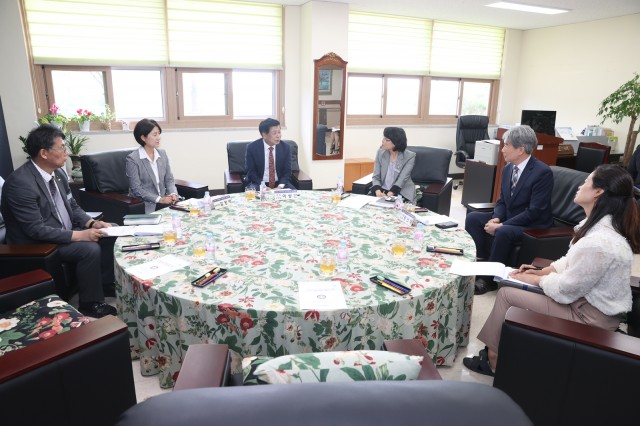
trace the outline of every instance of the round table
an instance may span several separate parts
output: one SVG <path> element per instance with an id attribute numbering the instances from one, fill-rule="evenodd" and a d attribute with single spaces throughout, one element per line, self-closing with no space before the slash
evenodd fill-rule
<path id="1" fill-rule="evenodd" d="M 197 217 L 182 212 L 182 235 L 175 246 L 154 250 L 123 253 L 120 246 L 157 240 L 161 237 L 119 237 L 114 247 L 118 314 L 129 326 L 132 357 L 140 357 L 142 375 L 160 374 L 160 387 L 172 387 L 188 345 L 196 343 L 223 343 L 229 345 L 232 355 L 232 371 L 239 371 L 241 357 L 252 355 L 276 356 L 291 353 L 338 350 L 381 349 L 384 339 L 417 338 L 422 340 L 429 354 L 437 365 L 452 365 L 458 347 L 467 345 L 473 297 L 472 277 L 460 277 L 446 272 L 457 256 L 410 250 L 414 228 L 399 221 L 396 210 L 366 206 L 361 209 L 351 209 L 332 204 L 328 192 L 301 191 L 298 198 L 276 202 L 246 201 L 243 194 L 233 194 L 229 205 Z M 340 282 L 348 308 L 331 311 L 300 310 L 298 299 L 298 281 L 336 280 Z M 127 273 L 127 268 L 170 254 L 190 261 L 186 267 L 146 281 Z M 462 247 L 468 260 L 475 260 L 475 245 L 464 229 L 442 230 L 429 225 L 425 230 L 425 244 Z M 341 240 L 346 240 L 349 250 L 348 268 L 330 277 L 320 275 L 318 257 L 324 250 L 337 248 Z M 193 257 L 191 245 L 194 236 L 209 232 L 213 232 L 217 242 L 216 262 L 211 262 Z M 371 275 L 384 275 L 412 289 L 408 295 L 400 296 L 369 281 Z M 213 284 L 198 289 L 190 282 L 215 266 L 228 269 L 228 273 Z M 390 242 L 398 237 L 405 238 L 409 247 L 405 257 L 393 257 L 390 252 Z M 173 210 L 160 210 L 164 222 L 169 221 Z"/>

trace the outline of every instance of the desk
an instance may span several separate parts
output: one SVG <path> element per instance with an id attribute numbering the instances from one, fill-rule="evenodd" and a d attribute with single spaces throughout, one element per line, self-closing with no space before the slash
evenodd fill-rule
<path id="1" fill-rule="evenodd" d="M 120 246 L 146 241 L 140 237 L 118 238 L 115 247 L 115 262 L 117 305 L 119 316 L 128 324 L 132 356 L 140 356 L 142 375 L 160 374 L 160 385 L 164 388 L 173 386 L 188 346 L 195 343 L 215 342 L 228 344 L 232 354 L 232 371 L 238 372 L 241 358 L 250 355 L 277 355 L 302 352 L 382 348 L 384 339 L 420 338 L 436 365 L 452 365 L 458 347 L 467 345 L 473 296 L 472 277 L 460 277 L 446 273 L 455 256 L 421 252 L 394 259 L 389 252 L 389 242 L 400 235 L 410 241 L 413 229 L 400 223 L 393 210 L 370 207 L 354 210 L 330 204 L 327 192 L 303 191 L 298 199 L 263 204 L 258 201 L 245 201 L 242 194 L 233 194 L 231 205 L 196 219 L 183 214 L 183 234 L 172 252 L 192 262 L 190 266 L 144 282 L 126 273 L 126 268 L 166 255 L 166 249 L 121 253 Z M 348 309 L 333 311 L 300 311 L 297 296 L 297 281 L 332 279 L 341 282 Z M 193 236 L 212 230 L 218 239 L 217 263 L 230 271 L 217 282 L 202 289 L 191 286 L 190 282 L 212 267 L 191 257 L 190 242 Z M 327 247 L 337 247 L 341 238 L 348 242 L 350 254 L 347 272 L 338 272 L 333 278 L 321 278 L 317 261 L 319 252 Z M 428 226 L 426 242 L 462 247 L 468 260 L 475 259 L 475 244 L 464 230 L 444 231 Z M 400 296 L 373 284 L 367 279 L 374 274 L 384 274 L 412 288 L 410 295 Z M 166 209 L 160 213 L 167 221 L 171 211 Z"/>

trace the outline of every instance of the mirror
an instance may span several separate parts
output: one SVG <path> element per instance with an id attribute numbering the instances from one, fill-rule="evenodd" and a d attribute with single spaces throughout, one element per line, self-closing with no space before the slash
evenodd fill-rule
<path id="1" fill-rule="evenodd" d="M 314 151 L 313 160 L 330 160 L 343 159 L 345 107 L 345 96 L 346 62 L 332 51 L 319 59 L 315 60 L 314 85 L 314 113 L 313 122 L 316 126 L 313 138 Z"/>

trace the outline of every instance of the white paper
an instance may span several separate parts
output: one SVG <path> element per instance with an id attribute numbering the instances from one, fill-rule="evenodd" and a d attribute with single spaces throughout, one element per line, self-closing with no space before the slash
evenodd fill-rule
<path id="1" fill-rule="evenodd" d="M 522 281 L 509 277 L 509 274 L 516 269 L 515 268 L 509 267 L 499 262 L 471 262 L 460 260 L 454 260 L 450 269 L 449 272 L 456 275 L 469 276 L 475 275 L 476 276 L 494 276 L 495 281 L 499 282 L 505 280 L 517 283 L 530 285 Z"/>
<path id="2" fill-rule="evenodd" d="M 350 196 L 345 198 L 340 201 L 337 205 L 341 207 L 345 207 L 355 209 L 360 209 L 369 203 L 373 197 L 370 197 L 365 195 L 361 195 L 351 194 Z"/>
<path id="3" fill-rule="evenodd" d="M 300 310 L 332 310 L 347 309 L 346 303 L 340 282 L 336 281 L 309 281 L 307 282 L 298 282 Z"/>
<path id="4" fill-rule="evenodd" d="M 109 236 L 113 237 L 128 236 L 142 236 L 163 235 L 163 225 L 138 225 L 136 226 L 116 226 L 104 228 L 101 228 L 101 231 L 105 232 Z"/>
<path id="5" fill-rule="evenodd" d="M 131 275 L 134 275 L 143 280 L 151 279 L 164 274 L 170 272 L 183 268 L 189 265 L 189 262 L 173 255 L 167 255 L 145 263 L 133 266 L 125 270 Z"/>
<path id="6" fill-rule="evenodd" d="M 384 199 L 388 197 L 373 197 L 369 196 L 368 198 L 370 199 L 369 205 L 376 207 L 383 208 L 395 208 L 395 202 L 385 201 L 387 200 Z"/>

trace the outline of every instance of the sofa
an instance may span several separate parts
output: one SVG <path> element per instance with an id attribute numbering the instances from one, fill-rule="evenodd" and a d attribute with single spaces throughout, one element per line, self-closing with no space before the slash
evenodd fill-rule
<path id="1" fill-rule="evenodd" d="M 640 339 L 617 332 L 613 332 L 511 306 L 504 322 L 498 351 L 499 355 L 493 386 L 503 391 L 519 404 L 534 424 L 547 426 L 596 425 L 615 425 L 632 424 L 637 421 L 637 389 L 640 382 Z"/>

